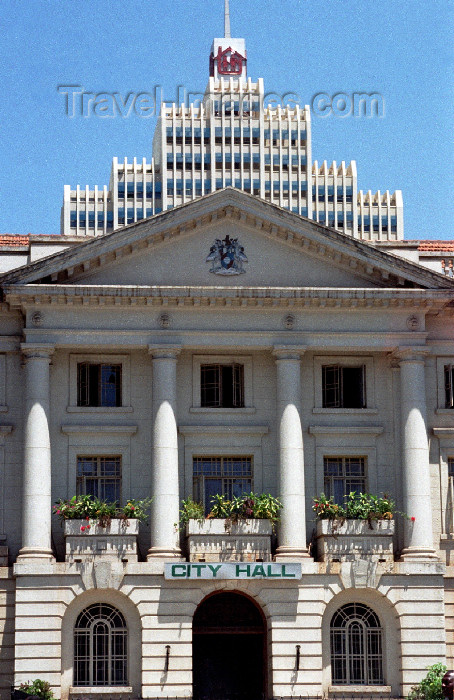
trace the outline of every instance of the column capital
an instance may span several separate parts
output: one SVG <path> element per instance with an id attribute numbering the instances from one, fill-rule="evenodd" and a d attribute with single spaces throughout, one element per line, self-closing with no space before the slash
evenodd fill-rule
<path id="1" fill-rule="evenodd" d="M 180 353 L 182 349 L 181 345 L 173 344 L 165 344 L 153 345 L 149 344 L 148 347 L 148 353 L 152 355 L 153 359 L 176 359 Z"/>
<path id="2" fill-rule="evenodd" d="M 391 362 L 396 361 L 399 365 L 404 362 L 419 362 L 424 363 L 426 358 L 431 352 L 430 348 L 426 346 L 398 346 L 392 353 L 390 358 Z"/>
<path id="3" fill-rule="evenodd" d="M 20 347 L 23 354 L 27 359 L 31 358 L 50 359 L 51 355 L 55 352 L 55 347 L 53 344 L 39 343 L 21 343 Z"/>
<path id="4" fill-rule="evenodd" d="M 300 360 L 302 356 L 306 352 L 307 348 L 306 346 L 298 345 L 274 345 L 272 351 L 272 353 L 276 360 Z"/>

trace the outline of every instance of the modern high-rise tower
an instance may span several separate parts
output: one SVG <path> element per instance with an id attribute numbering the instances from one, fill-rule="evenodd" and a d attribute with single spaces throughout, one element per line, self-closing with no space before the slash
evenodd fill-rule
<path id="1" fill-rule="evenodd" d="M 401 191 L 380 193 L 357 191 L 356 161 L 320 164 L 312 160 L 310 107 L 266 105 L 263 79 L 253 82 L 247 75 L 247 56 L 244 39 L 230 37 L 229 0 L 225 0 L 225 18 L 224 37 L 214 39 L 210 54 L 210 76 L 203 100 L 189 105 L 162 103 L 153 141 L 153 156 L 150 163 L 145 159 L 132 161 L 113 159 L 109 187 L 64 188 L 61 228 L 62 234 L 96 236 L 135 222 L 225 187 L 233 187 L 253 194 L 284 208 L 358 238 L 372 242 L 403 240 L 403 207 Z"/>

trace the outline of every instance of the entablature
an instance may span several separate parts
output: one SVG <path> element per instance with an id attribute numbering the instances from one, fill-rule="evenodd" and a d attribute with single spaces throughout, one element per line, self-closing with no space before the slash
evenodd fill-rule
<path id="1" fill-rule="evenodd" d="M 115 349 L 119 351 L 143 350 L 148 351 L 149 345 L 165 344 L 179 345 L 182 351 L 199 352 L 228 352 L 237 354 L 243 352 L 272 352 L 275 345 L 289 345 L 301 348 L 301 352 L 358 353 L 391 353 L 398 347 L 404 346 L 410 348 L 414 345 L 418 348 L 426 342 L 427 333 L 400 332 L 354 331 L 347 329 L 343 331 L 296 331 L 292 333 L 270 329 L 254 330 L 226 330 L 222 331 L 203 328 L 187 330 L 177 329 L 173 330 L 125 329 L 48 328 L 32 329 L 26 328 L 24 332 L 28 343 L 51 343 L 57 348 L 89 352 L 98 352 L 103 348 Z"/>
<path id="2" fill-rule="evenodd" d="M 185 286 L 87 285 L 17 284 L 5 286 L 5 298 L 11 308 L 25 310 L 31 306 L 68 305 L 84 307 L 124 306 L 214 307 L 218 308 L 229 307 L 280 307 L 349 308 L 353 309 L 370 308 L 405 308 L 420 309 L 427 313 L 435 313 L 451 307 L 453 295 L 451 290 L 380 288 L 283 287 L 251 287 Z"/>

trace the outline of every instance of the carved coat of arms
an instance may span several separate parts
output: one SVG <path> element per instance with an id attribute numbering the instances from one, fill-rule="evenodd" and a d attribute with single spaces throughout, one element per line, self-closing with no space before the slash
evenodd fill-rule
<path id="1" fill-rule="evenodd" d="M 242 274 L 246 272 L 243 268 L 243 264 L 248 262 L 247 256 L 245 255 L 243 245 L 242 247 L 237 238 L 231 239 L 228 234 L 223 240 L 217 239 L 211 247 L 209 254 L 206 259 L 206 262 L 211 262 L 211 267 L 210 272 L 222 275 L 235 275 Z"/>

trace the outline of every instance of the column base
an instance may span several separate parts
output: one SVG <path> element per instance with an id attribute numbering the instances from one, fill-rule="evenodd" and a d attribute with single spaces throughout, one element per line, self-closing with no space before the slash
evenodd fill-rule
<path id="1" fill-rule="evenodd" d="M 48 561 L 54 562 L 55 558 L 51 549 L 41 548 L 24 547 L 20 549 L 17 559 L 42 559 Z"/>
<path id="2" fill-rule="evenodd" d="M 153 559 L 157 559 L 164 560 L 171 559 L 181 561 L 185 560 L 180 549 L 181 548 L 169 548 L 151 547 L 147 554 L 147 560 Z"/>
<path id="3" fill-rule="evenodd" d="M 285 546 L 281 546 L 276 549 L 275 562 L 281 562 L 300 561 L 302 560 L 307 561 L 312 559 L 309 554 L 307 549 L 296 547 Z"/>
<path id="4" fill-rule="evenodd" d="M 407 547 L 402 550 L 400 558 L 400 561 L 439 561 L 439 558 L 436 553 L 434 549 L 427 547 Z"/>

